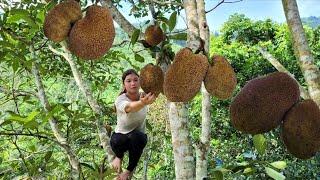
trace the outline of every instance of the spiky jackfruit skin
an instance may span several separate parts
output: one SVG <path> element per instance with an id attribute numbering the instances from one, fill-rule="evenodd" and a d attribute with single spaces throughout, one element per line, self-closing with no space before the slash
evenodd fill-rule
<path id="1" fill-rule="evenodd" d="M 282 126 L 282 138 L 287 149 L 291 154 L 298 158 L 303 159 L 308 159 L 314 156 L 320 149 L 320 110 L 316 103 L 309 99 L 310 100 L 305 100 L 293 106 L 287 113 L 284 119 Z"/>
<path id="2" fill-rule="evenodd" d="M 260 77 L 250 80 L 242 89 L 237 95 L 232 102 L 230 107 L 231 123 L 236 129 L 245 133 L 254 134 L 258 134 L 267 132 L 273 129 L 279 125 L 284 117 L 285 113 L 297 102 L 298 102 L 300 93 L 298 84 L 295 80 L 285 73 L 280 72 L 276 72 L 268 75 L 264 77 Z"/>
<path id="3" fill-rule="evenodd" d="M 145 93 L 153 92 L 155 95 L 159 95 L 161 91 L 162 93 L 163 91 L 164 73 L 160 67 L 152 64 L 148 64 L 140 70 L 140 81 L 141 87 Z"/>
<path id="4" fill-rule="evenodd" d="M 44 33 L 47 38 L 55 42 L 60 42 L 64 40 L 68 35 L 71 29 L 71 25 L 77 21 L 78 20 L 82 18 L 82 14 L 81 9 L 79 3 L 73 0 L 68 0 L 57 5 L 52 9 L 49 11 L 45 18 L 44 23 Z"/>
<path id="5" fill-rule="evenodd" d="M 195 54 L 188 48 L 184 48 L 178 52 L 175 56 L 173 63 L 169 67 L 165 75 L 164 82 L 164 94 L 170 102 L 186 102 L 192 99 L 197 93 L 200 89 L 202 81 L 203 81 L 207 71 L 209 65 L 207 57 L 201 54 Z"/>
<path id="6" fill-rule="evenodd" d="M 71 31 L 69 36 L 68 43 L 69 50 L 74 54 L 79 57 L 83 59 L 96 59 L 102 57 L 111 47 L 113 43 L 115 35 L 115 30 L 113 22 L 112 16 L 108 8 L 95 5 L 92 5 L 87 9 L 86 16 L 82 19 L 76 22 Z"/>
<path id="7" fill-rule="evenodd" d="M 205 78 L 204 83 L 206 90 L 213 96 L 214 96 L 219 99 L 227 99 L 231 97 L 237 83 L 236 75 L 232 67 L 228 61 L 222 56 L 216 55 L 212 57 L 212 64 L 211 66 L 209 65 L 208 71 Z"/>
<path id="8" fill-rule="evenodd" d="M 151 46 L 155 46 L 157 45 L 164 40 L 164 35 L 162 30 L 159 26 L 155 25 L 150 25 L 152 26 L 147 27 L 145 31 L 145 41 Z"/>

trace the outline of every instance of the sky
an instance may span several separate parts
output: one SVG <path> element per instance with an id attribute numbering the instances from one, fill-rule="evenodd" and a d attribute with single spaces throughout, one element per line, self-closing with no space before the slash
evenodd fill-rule
<path id="1" fill-rule="evenodd" d="M 281 23 L 286 22 L 281 0 L 244 0 L 237 3 L 224 3 L 222 4 L 214 10 L 207 14 L 207 21 L 209 25 L 211 31 L 219 31 L 225 21 L 226 22 L 228 20 L 229 16 L 235 13 L 244 14 L 249 18 L 256 20 L 263 20 L 269 18 L 277 22 Z M 320 17 L 320 0 L 297 0 L 300 14 L 300 17 L 306 17 L 313 16 Z M 120 9 L 123 15 L 131 22 L 135 24 L 144 22 L 151 19 L 151 16 L 137 19 L 132 16 L 129 16 L 129 12 L 131 8 L 131 4 L 127 2 L 128 3 L 122 4 L 125 8 Z M 206 10 L 209 10 L 217 5 L 221 0 L 205 0 L 206 4 Z M 182 11 L 182 17 L 178 17 L 178 23 L 176 28 L 182 29 L 187 28 L 183 19 L 184 15 L 184 11 Z M 227 1 L 237 1 L 235 0 L 224 0 Z M 170 16 L 168 13 L 168 17 Z"/>
<path id="2" fill-rule="evenodd" d="M 235 13 L 244 14 L 249 18 L 255 20 L 263 20 L 269 18 L 277 22 L 282 23 L 286 21 L 283 9 L 281 0 L 244 0 L 237 3 L 225 3 L 220 5 L 219 7 L 207 14 L 207 21 L 212 32 L 213 31 L 218 31 L 222 26 L 222 24 L 228 20 L 229 16 Z M 320 0 L 297 0 L 300 14 L 300 17 L 306 17 L 313 16 L 320 17 Z M 130 22 L 138 23 L 146 20 L 151 17 L 145 18 L 135 19 L 134 17 L 130 17 L 128 12 L 130 8 L 129 6 L 125 6 L 121 11 Z M 221 0 L 206 0 L 206 10 L 209 10 L 217 5 Z M 185 23 L 181 17 L 179 17 L 178 20 L 177 28 L 184 28 L 186 27 Z M 228 1 L 236 1 L 234 0 L 225 0 Z"/>

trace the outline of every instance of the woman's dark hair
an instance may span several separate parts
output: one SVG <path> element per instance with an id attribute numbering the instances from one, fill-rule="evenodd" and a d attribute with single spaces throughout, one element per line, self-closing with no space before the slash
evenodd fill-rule
<path id="1" fill-rule="evenodd" d="M 133 69 L 129 69 L 125 71 L 124 71 L 122 75 L 122 83 L 124 84 L 125 79 L 128 75 L 133 74 L 139 77 L 139 74 Z M 124 87 L 122 91 L 121 91 L 119 95 L 124 94 L 122 93 L 126 93 L 126 89 Z"/>

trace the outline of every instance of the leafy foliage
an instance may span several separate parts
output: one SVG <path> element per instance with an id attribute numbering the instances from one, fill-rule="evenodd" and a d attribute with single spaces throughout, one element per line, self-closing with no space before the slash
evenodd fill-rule
<path id="1" fill-rule="evenodd" d="M 55 118 L 58 122 L 60 130 L 81 162 L 83 179 L 93 179 L 99 177 L 113 178 L 114 172 L 106 167 L 104 172 L 100 172 L 101 167 L 105 167 L 104 156 L 104 152 L 101 148 L 96 133 L 95 116 L 77 86 L 73 77 L 68 63 L 61 57 L 54 54 L 47 47 L 48 43 L 55 48 L 59 48 L 59 44 L 53 44 L 45 39 L 42 29 L 45 13 L 59 1 L 52 1 L 47 4 L 32 0 L 22 0 L 21 3 L 3 2 L 5 9 L 0 15 L 0 137 L 0 179 L 28 178 L 70 179 L 70 167 L 67 156 L 56 142 L 55 137 L 50 127 L 49 118 Z M 265 179 L 269 176 L 276 179 L 286 177 L 290 179 L 312 179 L 319 178 L 319 165 L 320 159 L 319 155 L 312 159 L 305 161 L 298 160 L 287 153 L 279 138 L 279 128 L 266 134 L 253 137 L 240 133 L 231 126 L 229 118 L 229 107 L 231 100 L 221 101 L 213 98 L 211 102 L 213 108 L 211 112 L 212 128 L 208 166 L 209 170 L 209 176 L 218 179 Z M 129 38 L 123 31 L 117 28 L 116 46 L 103 57 L 96 61 L 85 61 L 75 60 L 86 82 L 92 90 L 94 96 L 103 108 L 105 122 L 114 128 L 116 119 L 113 109 L 113 102 L 122 87 L 120 77 L 123 70 L 129 68 L 139 69 L 149 62 L 155 63 L 154 52 L 168 52 L 173 58 L 174 52 L 181 47 L 172 42 L 185 43 L 187 33 L 183 32 L 175 32 L 177 18 L 182 8 L 179 4 L 183 1 L 178 0 L 175 5 L 155 5 L 157 12 L 157 19 L 167 36 L 163 46 L 152 49 L 147 49 L 138 43 L 138 32 Z M 292 49 L 292 43 L 286 26 L 274 23 L 270 20 L 254 22 L 243 15 L 234 14 L 224 25 L 219 36 L 211 38 L 211 54 L 221 54 L 229 59 L 237 74 L 238 84 L 236 92 L 249 80 L 255 77 L 276 71 L 257 51 L 257 46 L 266 47 L 290 72 L 294 73 L 301 84 L 304 82 Z M 174 162 L 169 125 L 167 115 L 165 98 L 160 96 L 157 101 L 150 108 L 147 127 L 149 141 L 135 175 L 137 180 L 146 176 L 150 179 L 174 179 Z M 194 143 L 199 140 L 201 129 L 201 98 L 199 94 L 188 106 L 191 135 Z M 47 114 L 44 110 L 39 100 L 34 78 L 32 74 L 32 64 L 35 60 L 40 63 L 40 73 L 51 108 Z M 306 28 L 309 42 L 317 64 L 320 68 L 320 27 L 314 29 Z M 146 16 L 148 11 L 148 4 L 143 1 L 138 1 L 132 5 L 131 14 L 137 18 Z M 113 0 L 118 8 L 131 1 Z M 92 1 L 81 1 L 84 8 Z M 126 45 L 123 40 L 132 43 Z"/>

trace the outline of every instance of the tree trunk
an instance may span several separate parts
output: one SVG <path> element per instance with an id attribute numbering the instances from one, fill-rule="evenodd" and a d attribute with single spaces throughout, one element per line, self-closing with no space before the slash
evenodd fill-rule
<path id="1" fill-rule="evenodd" d="M 187 109 L 185 103 L 169 102 L 169 119 L 172 138 L 173 151 L 175 164 L 175 173 L 176 179 L 195 179 L 195 164 L 193 155 L 193 151 L 189 135 L 188 122 L 188 114 Z M 187 43 L 188 47 L 194 51 L 198 48 L 199 44 L 198 38 L 199 36 L 197 18 L 196 4 L 195 0 L 184 0 L 183 3 L 186 14 L 188 30 L 188 38 Z"/>
<path id="2" fill-rule="evenodd" d="M 308 44 L 306 36 L 302 25 L 296 0 L 282 0 L 282 2 L 288 26 L 292 36 L 294 45 L 294 50 L 296 55 L 299 62 L 300 68 L 303 74 L 307 84 L 310 97 L 316 102 L 319 107 L 320 105 L 320 71 L 318 67 L 314 63 L 314 59 Z"/>
<path id="3" fill-rule="evenodd" d="M 63 136 L 58 127 L 58 125 L 57 120 L 50 116 L 49 123 L 54 134 L 59 144 L 65 151 L 69 160 L 69 161 L 71 168 L 72 177 L 76 179 L 80 178 L 81 172 L 80 164 L 78 159 L 73 151 L 67 141 Z M 50 105 L 46 97 L 42 82 L 40 75 L 36 58 L 34 52 L 34 51 L 31 47 L 31 51 L 34 61 L 32 65 L 32 71 L 35 78 L 36 85 L 38 90 L 38 96 L 44 109 L 47 114 L 51 109 Z"/>
<path id="4" fill-rule="evenodd" d="M 295 79 L 294 75 L 289 72 L 283 65 L 268 52 L 265 50 L 259 47 L 258 48 L 258 49 L 265 59 L 266 59 L 280 72 L 284 72 L 291 76 L 291 77 Z M 300 92 L 300 96 L 304 99 L 310 99 L 309 93 L 305 90 L 303 86 L 302 87 L 298 81 L 297 82 L 299 85 Z"/>
<path id="5" fill-rule="evenodd" d="M 186 105 L 183 103 L 178 103 L 170 102 L 169 105 L 169 114 L 170 126 L 172 138 L 172 142 L 173 150 L 175 165 L 175 175 L 177 180 L 184 179 L 195 179 L 195 173 L 194 160 L 192 148 L 189 137 L 188 122 L 188 115 Z"/>
<path id="6" fill-rule="evenodd" d="M 70 66 L 74 77 L 78 87 L 85 97 L 91 108 L 96 115 L 96 124 L 98 129 L 98 133 L 100 140 L 100 142 L 103 148 L 106 152 L 108 157 L 108 161 L 111 162 L 114 158 L 114 154 L 110 146 L 110 139 L 107 134 L 107 132 L 104 125 L 103 118 L 103 113 L 102 109 L 98 103 L 94 98 L 92 94 L 92 92 L 84 82 L 82 76 L 77 67 L 74 61 L 73 61 L 71 53 L 64 47 L 66 46 L 62 44 L 62 47 L 64 52 L 60 52 L 49 46 L 49 49 L 56 54 L 63 56 L 66 59 Z"/>
<path id="7" fill-rule="evenodd" d="M 200 43 L 199 38 L 199 28 L 198 21 L 197 8 L 196 1 L 194 0 L 184 0 L 183 3 L 183 4 L 185 11 L 187 22 L 188 33 L 187 40 L 187 46 L 193 50 L 194 51 L 198 49 Z"/>
<path id="8" fill-rule="evenodd" d="M 204 179 L 208 177 L 208 155 L 210 143 L 211 121 L 211 116 L 210 112 L 211 106 L 210 99 L 210 95 L 205 88 L 204 84 L 202 83 L 201 91 L 202 95 L 202 124 L 201 122 L 202 128 L 201 135 L 199 144 L 197 144 L 196 151 L 196 180 L 200 180 Z M 207 24 L 205 9 L 205 4 L 204 0 L 197 0 L 197 10 L 199 23 L 199 27 L 200 37 L 204 42 L 204 56 L 205 54 L 209 58 L 210 36 L 209 28 Z"/>

